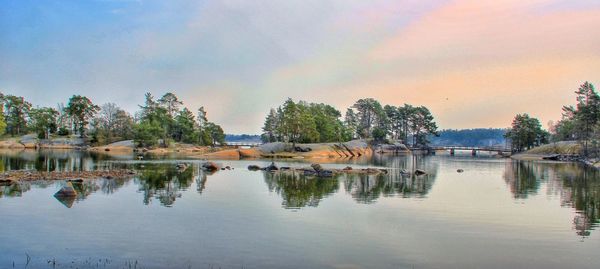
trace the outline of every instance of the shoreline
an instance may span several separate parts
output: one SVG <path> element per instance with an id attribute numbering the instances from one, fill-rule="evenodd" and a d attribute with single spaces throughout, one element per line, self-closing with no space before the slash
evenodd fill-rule
<path id="1" fill-rule="evenodd" d="M 523 152 L 525 153 L 512 154 L 510 158 L 514 160 L 523 161 L 549 162 L 554 163 L 578 163 L 596 169 L 600 169 L 600 161 L 587 158 L 577 157 L 576 160 L 558 160 L 546 159 L 550 157 L 562 155 L 563 154 L 551 154 L 531 153 Z M 569 157 L 573 157 L 570 154 Z"/>

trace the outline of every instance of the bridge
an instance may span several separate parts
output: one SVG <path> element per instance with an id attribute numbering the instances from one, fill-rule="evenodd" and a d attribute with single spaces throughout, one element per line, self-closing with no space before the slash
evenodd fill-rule
<path id="1" fill-rule="evenodd" d="M 494 146 L 484 147 L 486 146 L 476 146 L 472 147 L 466 146 L 433 146 L 428 148 L 411 148 L 411 150 L 424 150 L 435 153 L 437 151 L 449 151 L 450 155 L 455 155 L 456 151 L 470 151 L 472 156 L 476 156 L 478 152 L 495 152 L 501 155 L 509 154 L 512 153 L 511 148 Z"/>
<path id="2" fill-rule="evenodd" d="M 240 141 L 236 142 L 227 142 L 225 143 L 229 146 L 240 147 L 257 147 L 263 144 L 264 143 L 258 142 L 251 142 Z"/>

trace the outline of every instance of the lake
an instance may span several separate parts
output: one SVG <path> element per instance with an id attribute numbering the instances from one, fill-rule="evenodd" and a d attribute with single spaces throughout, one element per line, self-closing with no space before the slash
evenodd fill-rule
<path id="1" fill-rule="evenodd" d="M 452 156 L 391 155 L 323 163 L 323 167 L 377 167 L 389 169 L 388 175 L 340 175 L 333 178 L 317 178 L 296 174 L 274 174 L 262 171 L 247 171 L 249 164 L 269 165 L 269 160 L 214 161 L 234 169 L 208 174 L 200 169 L 201 160 L 183 160 L 176 156 L 138 161 L 129 156 L 110 156 L 68 151 L 0 151 L 0 171 L 23 169 L 50 171 L 125 168 L 137 170 L 137 175 L 131 179 L 99 179 L 74 185 L 80 195 L 71 199 L 56 199 L 53 195 L 66 183 L 62 181 L 23 183 L 0 187 L 0 268 L 600 268 L 600 172 L 577 164 L 532 162 L 462 155 Z M 306 167 L 311 163 L 276 160 L 278 166 Z M 404 176 L 399 171 L 417 169 L 428 171 L 426 176 Z M 178 170 L 174 165 L 183 162 L 191 165 L 184 171 Z"/>

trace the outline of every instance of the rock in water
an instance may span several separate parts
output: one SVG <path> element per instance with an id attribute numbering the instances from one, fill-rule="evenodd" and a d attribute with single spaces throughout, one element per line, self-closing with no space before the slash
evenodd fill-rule
<path id="1" fill-rule="evenodd" d="M 77 193 L 73 187 L 72 183 L 71 182 L 67 182 L 66 186 L 65 186 L 58 191 L 54 196 L 57 197 L 73 197 L 77 196 Z"/>
<path id="2" fill-rule="evenodd" d="M 280 169 L 274 164 L 274 163 L 273 161 L 269 166 L 264 169 L 267 171 L 275 171 Z"/>
<path id="3" fill-rule="evenodd" d="M 418 169 L 416 169 L 414 173 L 414 174 L 418 176 L 427 174 L 424 170 Z"/>
<path id="4" fill-rule="evenodd" d="M 323 170 L 322 166 L 319 164 L 315 164 L 317 163 L 311 165 L 311 166 L 314 170 L 318 172 Z"/>
<path id="5" fill-rule="evenodd" d="M 177 165 L 176 163 L 176 168 L 181 171 L 185 171 L 188 167 L 189 166 L 185 163 L 178 163 Z"/>
<path id="6" fill-rule="evenodd" d="M 202 169 L 206 171 L 215 171 L 219 170 L 219 166 L 212 162 L 207 162 L 202 164 Z"/>
<path id="7" fill-rule="evenodd" d="M 457 169 L 457 172 L 460 173 L 464 172 L 464 170 L 462 169 Z"/>
<path id="8" fill-rule="evenodd" d="M 248 170 L 252 171 L 256 171 L 261 170 L 261 169 L 262 168 L 257 165 L 249 165 L 248 168 Z"/>

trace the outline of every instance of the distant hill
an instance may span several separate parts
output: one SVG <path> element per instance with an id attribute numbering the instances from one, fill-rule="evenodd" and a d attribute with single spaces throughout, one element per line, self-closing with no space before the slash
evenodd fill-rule
<path id="1" fill-rule="evenodd" d="M 256 143 L 260 143 L 261 139 L 260 135 L 240 134 L 226 134 L 225 139 L 226 142 L 243 142 Z"/>
<path id="2" fill-rule="evenodd" d="M 507 131 L 506 129 L 492 128 L 478 128 L 474 129 L 464 129 L 460 130 L 448 129 L 439 131 L 440 137 L 430 136 L 431 145 L 445 145 L 468 146 L 487 146 L 504 145 L 506 141 L 504 135 Z"/>

